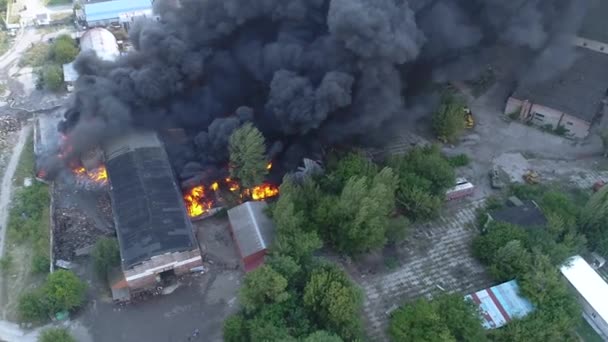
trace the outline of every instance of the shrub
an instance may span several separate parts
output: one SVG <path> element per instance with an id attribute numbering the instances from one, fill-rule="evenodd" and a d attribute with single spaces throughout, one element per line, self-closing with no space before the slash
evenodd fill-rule
<path id="1" fill-rule="evenodd" d="M 49 65 L 44 68 L 42 73 L 42 77 L 43 83 L 48 90 L 54 91 L 58 91 L 62 88 L 63 84 L 63 73 L 62 68 L 56 65 Z"/>
<path id="2" fill-rule="evenodd" d="M 66 35 L 61 35 L 55 39 L 51 47 L 50 54 L 52 58 L 55 62 L 59 64 L 63 64 L 68 63 L 74 60 L 78 53 L 78 49 L 74 40 L 70 36 Z"/>
<path id="3" fill-rule="evenodd" d="M 70 334 L 67 329 L 63 328 L 51 328 L 44 330 L 41 334 L 38 339 L 39 342 L 77 342 Z"/>
<path id="4" fill-rule="evenodd" d="M 470 163 L 470 159 L 467 154 L 460 154 L 453 157 L 446 158 L 452 167 L 460 167 L 468 165 Z"/>
<path id="5" fill-rule="evenodd" d="M 108 273 L 112 268 L 120 265 L 120 254 L 117 240 L 111 238 L 103 237 L 96 242 L 94 249 L 92 253 L 95 269 L 99 276 L 106 279 Z"/>
<path id="6" fill-rule="evenodd" d="M 67 310 L 75 309 L 83 303 L 85 298 L 86 284 L 82 281 L 72 272 L 64 270 L 59 270 L 48 275 L 46 282 L 43 287 L 43 292 L 48 302 L 48 308 L 51 313 Z"/>
<path id="7" fill-rule="evenodd" d="M 458 137 L 463 131 L 465 127 L 464 112 L 464 104 L 454 97 L 449 95 L 444 97 L 438 110 L 433 113 L 432 122 L 432 126 L 435 133 L 440 140 L 445 140 L 451 142 L 457 139 Z"/>

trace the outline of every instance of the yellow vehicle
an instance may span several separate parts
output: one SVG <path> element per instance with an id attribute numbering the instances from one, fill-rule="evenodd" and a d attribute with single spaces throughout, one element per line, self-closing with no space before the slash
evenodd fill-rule
<path id="1" fill-rule="evenodd" d="M 474 118 L 470 109 L 470 108 L 465 106 L 464 109 L 464 114 L 465 126 L 467 129 L 471 129 L 474 127 L 475 123 Z"/>
<path id="2" fill-rule="evenodd" d="M 523 179 L 529 184 L 538 184 L 540 180 L 539 177 L 538 173 L 532 170 L 528 170 L 523 176 Z"/>

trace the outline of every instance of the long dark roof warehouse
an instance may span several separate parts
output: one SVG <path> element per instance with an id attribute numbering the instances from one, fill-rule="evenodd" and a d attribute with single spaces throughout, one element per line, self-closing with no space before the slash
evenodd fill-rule
<path id="1" fill-rule="evenodd" d="M 178 186 L 175 182 L 165 149 L 156 134 L 152 132 L 133 132 L 104 145 L 107 171 L 111 187 L 111 198 L 116 230 L 118 237 L 125 284 L 131 289 L 142 288 L 156 284 L 157 276 L 174 274 L 179 275 L 189 272 L 192 268 L 202 265 L 201 252 L 193 231 L 192 224 L 186 213 Z"/>

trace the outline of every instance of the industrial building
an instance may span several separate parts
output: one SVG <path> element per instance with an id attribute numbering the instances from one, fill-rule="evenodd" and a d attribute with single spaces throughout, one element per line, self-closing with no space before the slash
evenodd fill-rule
<path id="1" fill-rule="evenodd" d="M 473 302 L 479 309 L 482 320 L 482 324 L 485 329 L 492 329 L 499 328 L 512 320 L 523 317 L 534 311 L 534 306 L 529 300 L 519 295 L 519 288 L 516 280 L 512 280 L 465 296 L 465 299 Z"/>
<path id="2" fill-rule="evenodd" d="M 608 340 L 608 284 L 582 257 L 577 255 L 567 260 L 561 268 L 561 272 L 568 282 L 571 288 L 576 294 L 578 300 L 582 307 L 584 318 L 604 340 Z"/>
<path id="3" fill-rule="evenodd" d="M 120 25 L 127 30 L 136 18 L 143 17 L 153 17 L 152 4 L 152 0 L 114 0 L 102 2 L 84 4 L 84 20 L 87 27 L 102 27 L 112 25 Z"/>
<path id="4" fill-rule="evenodd" d="M 115 61 L 120 55 L 119 47 L 115 36 L 109 31 L 101 27 L 97 27 L 88 30 L 79 38 L 81 52 L 93 51 L 101 60 L 110 61 Z M 69 92 L 73 89 L 73 85 L 79 76 L 76 70 L 75 70 L 72 62 L 63 65 L 64 81 Z"/>
<path id="5" fill-rule="evenodd" d="M 545 227 L 547 223 L 547 219 L 542 211 L 535 201 L 531 200 L 524 200 L 522 201 L 515 197 L 510 198 L 505 207 L 488 212 L 488 222 L 493 220 L 499 222 L 507 223 L 526 228 L 536 228 Z"/>
<path id="6" fill-rule="evenodd" d="M 115 226 L 120 248 L 121 264 L 124 278 L 116 280 L 116 284 L 111 284 L 112 289 L 127 286 L 131 291 L 154 286 L 158 283 L 173 276 L 188 273 L 194 268 L 202 265 L 201 251 L 194 233 L 192 225 L 184 207 L 180 190 L 177 185 L 163 145 L 156 133 L 137 131 L 112 140 L 103 146 L 108 177 L 111 189 L 110 194 Z"/>
<path id="7" fill-rule="evenodd" d="M 266 202 L 256 201 L 248 201 L 228 210 L 231 234 L 236 244 L 237 250 L 241 260 L 241 265 L 246 272 L 250 272 L 263 264 L 266 255 L 274 236 L 274 224 L 265 213 L 267 206 Z"/>
<path id="8" fill-rule="evenodd" d="M 521 84 L 509 98 L 505 108 L 505 114 L 539 126 L 554 129 L 560 126 L 565 130 L 565 135 L 574 138 L 583 138 L 588 135 L 592 124 L 603 114 L 608 87 L 608 57 L 605 53 L 582 47 L 576 47 L 578 58 L 569 69 L 546 81 L 533 84 Z"/>
<path id="9" fill-rule="evenodd" d="M 541 127 L 554 129 L 559 128 L 567 136 L 573 138 L 584 138 L 589 134 L 591 126 L 598 121 L 607 109 L 605 105 L 608 93 L 608 35 L 605 23 L 605 15 L 608 11 L 608 1 L 594 1 L 587 13 L 578 32 L 578 36 L 573 38 L 572 44 L 575 46 L 576 60 L 572 66 L 558 75 L 542 82 L 531 84 L 520 84 L 509 98 L 505 107 L 505 114 L 518 119 Z"/>

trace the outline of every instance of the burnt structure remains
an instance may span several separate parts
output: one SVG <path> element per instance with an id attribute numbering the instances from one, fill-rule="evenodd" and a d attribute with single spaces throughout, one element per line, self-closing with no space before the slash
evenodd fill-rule
<path id="1" fill-rule="evenodd" d="M 107 172 L 111 188 L 110 193 L 116 231 L 119 243 L 124 280 L 130 289 L 137 289 L 152 286 L 164 277 L 188 273 L 193 268 L 202 265 L 201 251 L 194 234 L 192 224 L 185 211 L 180 190 L 177 185 L 163 145 L 155 133 L 147 131 L 133 131 L 102 146 L 105 154 Z"/>

